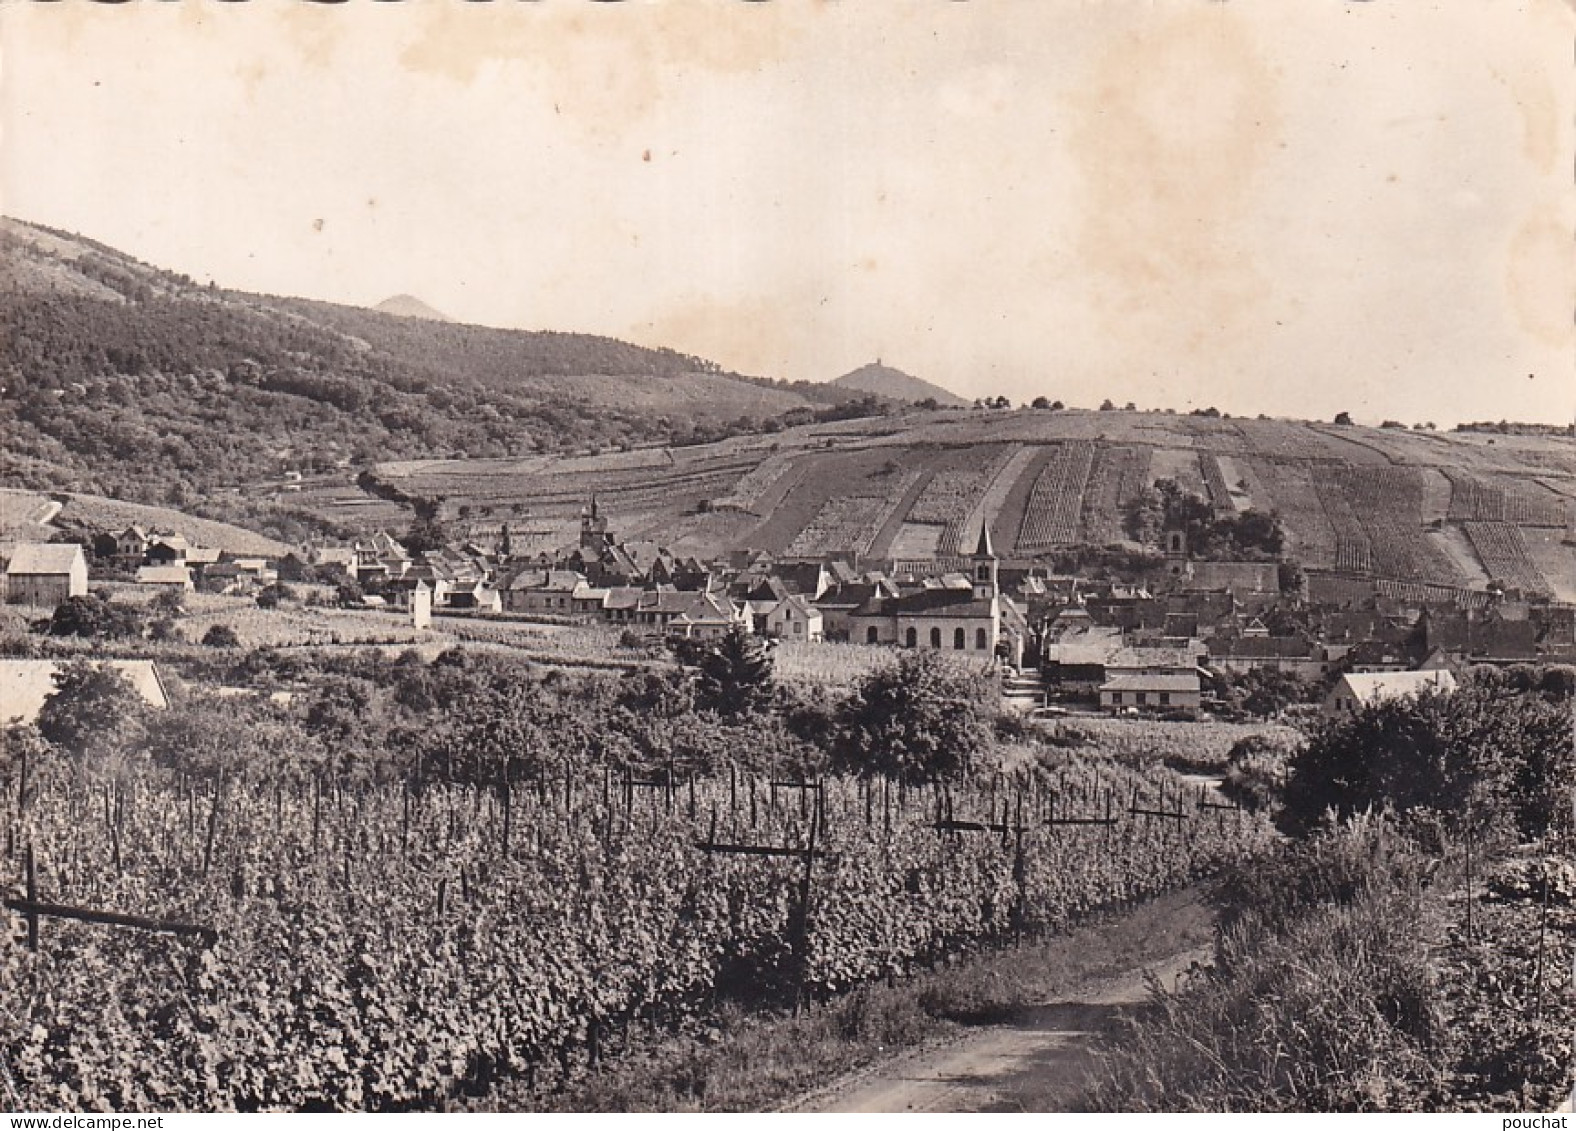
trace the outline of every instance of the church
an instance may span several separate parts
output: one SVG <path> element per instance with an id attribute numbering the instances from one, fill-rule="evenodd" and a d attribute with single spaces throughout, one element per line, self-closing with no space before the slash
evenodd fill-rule
<path id="1" fill-rule="evenodd" d="M 1000 559 L 994 551 L 988 525 L 983 523 L 978 542 L 970 560 L 971 573 L 967 587 L 936 586 L 901 595 L 873 597 L 849 615 L 849 639 L 854 642 L 951 651 L 981 658 L 1001 658 L 1016 666 L 1021 664 L 1024 638 L 1022 612 L 1000 591 L 999 578 Z"/>

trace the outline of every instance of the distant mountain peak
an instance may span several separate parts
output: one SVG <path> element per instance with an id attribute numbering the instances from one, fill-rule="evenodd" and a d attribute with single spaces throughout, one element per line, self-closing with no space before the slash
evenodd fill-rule
<path id="1" fill-rule="evenodd" d="M 451 318 L 417 298 L 407 294 L 399 294 L 384 300 L 372 308 L 378 312 L 402 317 L 419 318 L 433 321 L 452 322 Z"/>
<path id="2" fill-rule="evenodd" d="M 879 358 L 834 380 L 831 384 L 902 401 L 916 402 L 932 398 L 942 406 L 967 406 L 967 401 L 946 389 L 886 365 Z"/>

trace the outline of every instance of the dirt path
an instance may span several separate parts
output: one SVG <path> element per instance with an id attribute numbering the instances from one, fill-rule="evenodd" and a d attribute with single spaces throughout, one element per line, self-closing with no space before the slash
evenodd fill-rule
<path id="1" fill-rule="evenodd" d="M 1194 964 L 1209 962 L 1211 947 L 1194 945 L 1026 1009 L 1016 1021 L 983 1027 L 946 1043 L 921 1048 L 844 1079 L 803 1098 L 792 1110 L 823 1112 L 1041 1112 L 1073 1110 L 1088 1081 L 1095 1047 L 1102 1037 L 1114 1031 L 1123 1015 L 1146 999 L 1148 973 L 1172 989 Z"/>

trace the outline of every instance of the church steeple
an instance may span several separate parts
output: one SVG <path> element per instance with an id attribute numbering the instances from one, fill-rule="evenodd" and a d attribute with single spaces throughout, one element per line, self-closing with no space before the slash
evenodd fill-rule
<path id="1" fill-rule="evenodd" d="M 998 592 L 999 570 L 999 559 L 993 547 L 988 520 L 982 523 L 976 548 L 971 556 L 973 565 L 973 587 L 976 598 L 989 599 L 994 598 Z"/>
<path id="2" fill-rule="evenodd" d="M 581 515 L 580 548 L 587 550 L 599 551 L 612 543 L 612 539 L 609 534 L 607 520 L 600 515 L 598 501 L 594 492 L 590 498 L 589 506 L 583 508 Z"/>

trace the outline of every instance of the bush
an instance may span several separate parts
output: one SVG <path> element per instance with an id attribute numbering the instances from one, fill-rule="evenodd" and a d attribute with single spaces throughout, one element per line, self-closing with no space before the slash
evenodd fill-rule
<path id="1" fill-rule="evenodd" d="M 983 676 L 950 662 L 934 651 L 918 649 L 903 652 L 896 663 L 871 674 L 843 706 L 837 755 L 840 765 L 856 773 L 885 775 L 915 784 L 966 774 L 990 740 L 992 690 Z"/>
<path id="2" fill-rule="evenodd" d="M 1292 743 L 1263 734 L 1255 734 L 1240 740 L 1230 750 L 1220 791 L 1227 799 L 1251 811 L 1267 810 L 1279 801 L 1287 779 L 1289 759 L 1296 748 Z"/>
<path id="3" fill-rule="evenodd" d="M 71 636 L 94 639 L 116 639 L 140 637 L 144 630 L 144 611 L 135 606 L 113 602 L 99 592 L 87 595 L 71 597 L 57 606 L 47 624 L 48 634 L 56 636 Z"/>
<path id="4" fill-rule="evenodd" d="M 204 646 L 220 648 L 229 648 L 238 647 L 241 642 L 235 630 L 227 624 L 215 624 L 207 630 L 201 641 Z"/>
<path id="5" fill-rule="evenodd" d="M 1435 811 L 1447 829 L 1464 827 L 1468 820 L 1490 838 L 1533 838 L 1570 828 L 1569 784 L 1576 775 L 1576 756 L 1570 740 L 1570 700 L 1558 675 L 1546 678 L 1534 670 L 1523 678 L 1531 690 L 1517 690 L 1513 679 L 1501 673 L 1470 677 L 1458 691 L 1381 702 L 1322 729 L 1292 758 L 1280 820 L 1284 830 L 1298 834 L 1320 826 L 1329 813 L 1342 820 L 1365 810 Z"/>

